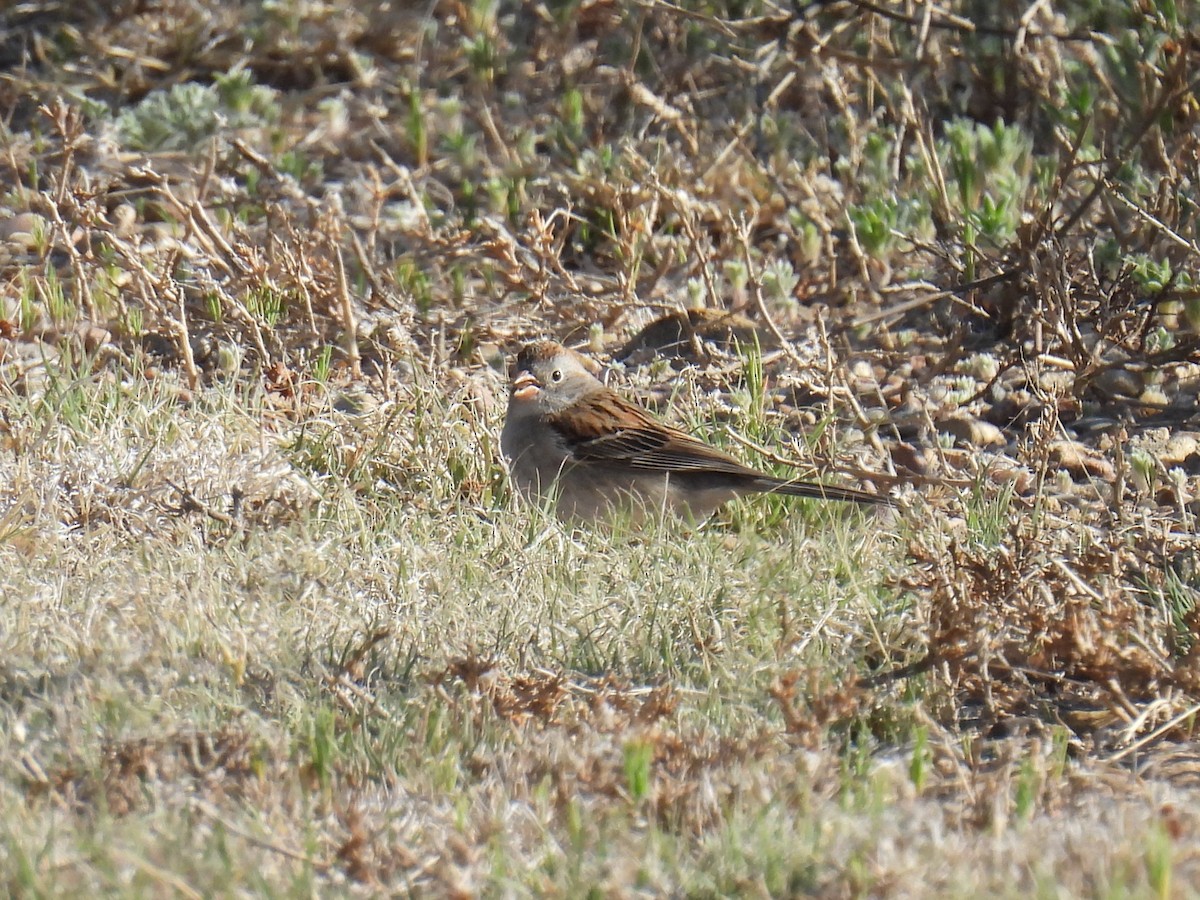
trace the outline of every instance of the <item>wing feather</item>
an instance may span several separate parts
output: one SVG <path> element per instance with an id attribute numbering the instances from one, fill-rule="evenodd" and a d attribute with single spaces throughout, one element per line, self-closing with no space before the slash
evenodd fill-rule
<path id="1" fill-rule="evenodd" d="M 685 471 L 723 473 L 751 477 L 761 474 L 690 435 L 656 421 L 642 410 L 610 391 L 598 391 L 577 403 L 568 414 L 561 413 L 551 418 L 551 423 L 578 462 L 607 463 L 619 462 L 633 468 L 650 471 L 679 472 Z M 613 421 L 620 421 L 624 427 L 611 429 Z"/>
<path id="2" fill-rule="evenodd" d="M 890 503 L 886 498 L 853 489 L 769 476 L 745 465 L 685 432 L 660 423 L 643 410 L 605 388 L 578 401 L 569 412 L 550 416 L 550 423 L 576 462 L 585 465 L 617 464 L 626 468 L 651 472 L 732 475 L 746 488 L 759 491 L 872 504 Z M 614 422 L 621 422 L 623 427 L 611 428 Z"/>

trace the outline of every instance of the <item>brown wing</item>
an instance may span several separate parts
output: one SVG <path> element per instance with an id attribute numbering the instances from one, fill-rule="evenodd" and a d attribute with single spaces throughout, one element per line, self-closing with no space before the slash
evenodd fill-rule
<path id="1" fill-rule="evenodd" d="M 636 469 L 671 472 L 718 472 L 754 477 L 761 474 L 686 433 L 659 423 L 642 410 L 609 390 L 597 392 L 582 400 L 571 410 L 569 418 L 563 414 L 551 417 L 551 423 L 579 462 L 620 463 Z M 615 421 L 625 422 L 625 427 L 613 430 L 606 424 Z"/>
<path id="2" fill-rule="evenodd" d="M 645 471 L 736 475 L 745 487 L 764 492 L 775 492 L 820 499 L 838 500 L 870 504 L 891 504 L 888 498 L 853 489 L 769 476 L 755 470 L 688 434 L 660 423 L 612 391 L 598 391 L 578 402 L 569 415 L 559 414 L 550 418 L 551 423 L 577 462 L 598 464 L 613 463 Z M 613 421 L 625 422 L 625 427 L 614 430 L 610 426 Z"/>

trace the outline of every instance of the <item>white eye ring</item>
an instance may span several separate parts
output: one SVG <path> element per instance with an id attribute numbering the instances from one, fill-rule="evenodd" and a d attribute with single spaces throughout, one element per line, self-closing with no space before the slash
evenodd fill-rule
<path id="1" fill-rule="evenodd" d="M 562 370 L 558 369 L 554 369 L 551 374 L 551 381 L 557 383 L 562 381 L 564 376 Z"/>

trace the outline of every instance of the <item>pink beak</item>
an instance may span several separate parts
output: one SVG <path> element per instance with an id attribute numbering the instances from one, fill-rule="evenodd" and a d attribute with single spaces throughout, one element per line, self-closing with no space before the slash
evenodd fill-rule
<path id="1" fill-rule="evenodd" d="M 521 400 L 527 400 L 533 398 L 540 391 L 540 387 L 536 379 L 530 372 L 524 371 L 519 374 L 513 381 L 511 387 L 512 396 L 516 399 Z"/>

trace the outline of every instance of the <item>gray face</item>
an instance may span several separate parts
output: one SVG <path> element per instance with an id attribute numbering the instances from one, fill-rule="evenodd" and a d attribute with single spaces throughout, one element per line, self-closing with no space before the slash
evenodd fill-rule
<path id="1" fill-rule="evenodd" d="M 536 355 L 528 350 L 518 358 L 518 370 L 513 382 L 513 389 L 510 397 L 509 416 L 554 415 L 571 406 L 599 387 L 599 383 L 583 365 L 570 353 L 564 351 L 544 356 Z"/>

